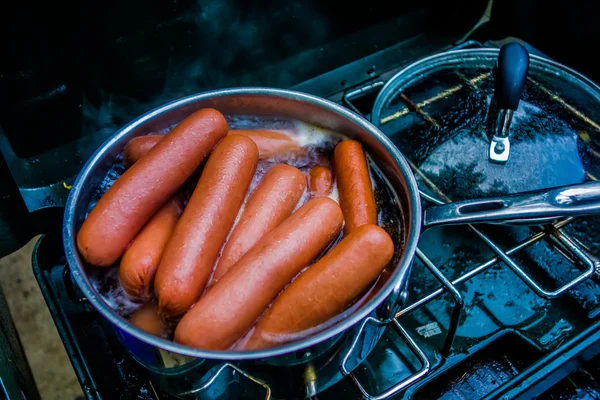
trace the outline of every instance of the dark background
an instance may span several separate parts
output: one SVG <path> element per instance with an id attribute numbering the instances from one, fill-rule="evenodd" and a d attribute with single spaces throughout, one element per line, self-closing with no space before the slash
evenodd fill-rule
<path id="1" fill-rule="evenodd" d="M 0 177 L 0 256 L 14 250 L 35 234 L 60 226 L 60 204 L 54 201 L 51 191 L 62 190 L 62 182 L 71 182 L 89 155 L 111 134 L 130 120 L 156 106 L 183 96 L 209 89 L 236 86 L 259 86 L 289 87 L 399 43 L 425 37 L 452 45 L 475 25 L 486 8 L 487 0 L 372 1 L 357 3 L 310 0 L 286 2 L 271 0 L 242 1 L 234 0 L 203 1 L 199 0 L 108 0 L 103 2 L 14 2 L 3 4 L 0 16 Z M 600 73 L 594 54 L 600 46 L 600 25 L 597 21 L 596 2 L 582 1 L 560 2 L 495 0 L 490 22 L 474 33 L 473 38 L 481 41 L 501 39 L 510 36 L 521 38 L 549 55 L 600 82 Z M 43 212 L 31 215 L 32 207 L 23 203 L 22 195 L 29 192 Z"/>

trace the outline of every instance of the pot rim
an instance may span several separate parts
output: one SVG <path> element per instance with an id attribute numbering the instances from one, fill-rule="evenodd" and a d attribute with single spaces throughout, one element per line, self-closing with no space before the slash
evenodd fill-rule
<path id="1" fill-rule="evenodd" d="M 491 48 L 479 48 L 475 49 L 464 49 L 452 50 L 432 55 L 413 62 L 398 72 L 387 81 L 378 94 L 373 105 L 371 112 L 371 121 L 374 126 L 380 127 L 381 114 L 390 98 L 397 90 L 401 84 L 405 84 L 415 77 L 439 66 L 448 61 L 461 61 L 461 57 L 476 56 L 493 56 L 496 60 L 501 49 Z M 556 61 L 540 56 L 534 54 L 530 54 L 530 71 L 532 66 L 536 66 L 549 68 L 552 72 L 558 72 L 574 78 L 582 89 L 585 89 L 600 102 L 600 86 L 586 76 L 571 68 Z"/>
<path id="2" fill-rule="evenodd" d="M 63 243 L 65 254 L 73 279 L 94 308 L 118 328 L 150 345 L 178 354 L 198 358 L 220 360 L 253 360 L 273 357 L 305 349 L 331 338 L 351 328 L 364 319 L 380 305 L 397 286 L 405 287 L 420 234 L 422 216 L 420 198 L 416 181 L 405 158 L 386 135 L 364 118 L 329 100 L 312 95 L 291 90 L 262 87 L 237 87 L 203 92 L 178 99 L 155 108 L 128 123 L 108 138 L 85 163 L 74 183 L 66 203 L 63 221 Z M 76 246 L 75 211 L 82 191 L 82 187 L 105 153 L 130 132 L 161 114 L 195 102 L 217 97 L 239 96 L 237 95 L 254 95 L 286 98 L 304 102 L 332 111 L 368 132 L 384 147 L 404 176 L 408 191 L 406 198 L 411 210 L 406 227 L 408 231 L 403 252 L 392 274 L 383 288 L 366 304 L 346 319 L 319 333 L 296 342 L 273 348 L 251 351 L 214 351 L 198 349 L 182 345 L 147 333 L 135 327 L 127 320 L 116 313 L 94 289 L 85 272 L 84 266 Z"/>

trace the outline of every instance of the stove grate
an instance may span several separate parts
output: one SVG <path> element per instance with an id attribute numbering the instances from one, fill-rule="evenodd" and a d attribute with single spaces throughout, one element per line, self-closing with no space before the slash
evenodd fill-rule
<path id="1" fill-rule="evenodd" d="M 397 332 L 413 353 L 421 360 L 422 368 L 381 393 L 375 394 L 368 393 L 357 377 L 351 372 L 345 373 L 351 379 L 365 398 L 369 400 L 380 400 L 393 396 L 419 380 L 424 378 L 431 372 L 430 363 L 422 349 L 417 345 L 400 323 L 400 319 L 446 293 L 450 293 L 454 301 L 454 306 L 446 338 L 440 350 L 443 358 L 449 355 L 464 308 L 464 301 L 456 286 L 473 278 L 502 261 L 526 284 L 539 296 L 544 299 L 552 299 L 560 297 L 570 290 L 593 276 L 596 270 L 600 268 L 600 261 L 580 242 L 561 231 L 578 218 L 565 218 L 553 224 L 545 225 L 542 230 L 533 234 L 508 250 L 503 250 L 501 246 L 473 225 L 467 225 L 470 230 L 493 251 L 496 255 L 453 280 L 448 279 L 437 265 L 421 250 L 417 249 L 416 256 L 442 285 L 396 313 L 393 323 Z M 523 269 L 511 256 L 542 240 L 546 240 L 553 244 L 553 248 L 563 257 L 574 264 L 582 266 L 583 270 L 575 278 L 555 289 L 546 289 Z M 415 103 L 402 93 L 403 100 L 407 107 L 381 120 L 382 125 L 414 113 L 433 126 L 439 126 L 436 120 L 423 109 L 439 100 L 447 98 L 466 88 L 476 89 L 478 83 L 490 77 L 492 73 L 485 73 L 469 80 L 463 79 L 464 85 L 457 85 L 433 96 L 419 103 Z M 342 104 L 369 120 L 370 116 L 360 112 L 353 102 L 356 98 L 379 89 L 384 85 L 381 80 L 359 88 L 346 92 L 342 98 Z M 421 197 L 431 203 L 438 205 L 452 201 L 407 158 L 414 173 L 419 175 L 423 180 L 443 201 L 437 199 L 420 190 Z M 532 82 L 551 98 L 570 111 L 573 115 L 599 130 L 599 125 L 538 82 Z M 484 47 L 476 42 L 470 42 L 460 47 Z M 593 176 L 587 174 L 590 179 L 595 180 Z"/>

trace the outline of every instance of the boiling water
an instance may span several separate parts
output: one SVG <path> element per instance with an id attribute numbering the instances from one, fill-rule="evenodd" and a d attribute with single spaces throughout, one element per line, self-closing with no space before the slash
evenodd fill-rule
<path id="1" fill-rule="evenodd" d="M 296 167 L 308 177 L 311 168 L 318 165 L 332 167 L 331 162 L 335 146 L 346 137 L 336 132 L 302 122 L 288 119 L 240 116 L 227 118 L 230 129 L 265 129 L 282 132 L 290 136 L 302 147 L 301 151 L 275 155 L 269 158 L 260 160 L 246 197 L 234 224 L 234 228 L 244 208 L 247 199 L 267 171 L 276 164 L 283 163 Z M 391 236 L 395 244 L 395 253 L 391 265 L 395 265 L 404 245 L 402 230 L 404 223 L 398 199 L 382 173 L 367 154 L 368 161 L 378 212 L 378 222 Z M 108 268 L 88 267 L 88 274 L 93 285 L 110 307 L 123 317 L 128 318 L 142 305 L 129 297 L 124 291 L 119 281 L 118 265 Z M 369 300 L 389 276 L 389 271 L 385 272 L 365 294 L 345 311 L 322 326 L 314 328 L 293 338 L 295 340 L 326 328 L 334 324 L 354 312 Z M 98 200 L 125 170 L 122 156 L 118 156 L 115 162 L 98 188 L 90 204 L 90 211 Z M 339 203 L 339 196 L 335 181 L 329 197 Z M 306 189 L 296 209 L 310 199 L 310 191 Z M 337 243 L 342 238 L 340 234 L 323 254 Z M 166 338 L 172 337 L 172 329 L 164 334 Z M 187 191 L 190 196 L 193 186 Z M 166 133 L 166 130 L 158 133 Z"/>

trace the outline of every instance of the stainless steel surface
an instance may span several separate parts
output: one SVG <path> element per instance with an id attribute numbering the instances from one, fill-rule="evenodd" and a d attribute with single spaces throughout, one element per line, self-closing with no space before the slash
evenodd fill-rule
<path id="1" fill-rule="evenodd" d="M 170 392 L 179 395 L 189 394 L 203 387 L 211 371 L 222 371 L 213 380 L 213 384 L 224 376 L 224 362 L 235 367 L 253 379 L 267 384 L 275 396 L 303 396 L 305 387 L 290 387 L 288 374 L 298 374 L 298 366 L 314 364 L 318 371 L 317 379 L 314 383 L 317 393 L 341 379 L 340 363 L 351 352 L 350 345 L 359 343 L 363 350 L 355 361 L 356 365 L 368 354 L 382 334 L 385 324 L 358 336 L 361 321 L 375 316 L 379 307 L 392 292 L 404 288 L 420 232 L 421 220 L 421 208 L 416 182 L 405 159 L 387 137 L 367 121 L 341 106 L 317 97 L 292 91 L 266 88 L 237 88 L 203 93 L 172 102 L 149 112 L 118 131 L 101 146 L 84 166 L 73 185 L 65 210 L 63 229 L 63 239 L 66 257 L 74 280 L 92 305 L 113 324 L 133 356 L 153 374 L 155 381 L 170 386 Z M 231 351 L 210 351 L 191 348 L 153 336 L 138 329 L 116 313 L 95 290 L 86 273 L 86 267 L 77 250 L 75 242 L 76 234 L 87 213 L 88 206 L 94 192 L 125 145 L 131 138 L 170 127 L 195 111 L 207 107 L 215 108 L 227 115 L 274 115 L 296 119 L 334 130 L 361 141 L 374 161 L 381 169 L 398 198 L 405 220 L 403 233 L 404 248 L 388 280 L 370 301 L 346 319 L 326 330 L 298 342 L 271 349 L 247 352 Z M 385 314 L 395 313 L 396 309 L 385 303 Z M 177 361 L 164 362 L 170 357 Z"/>
<path id="2" fill-rule="evenodd" d="M 360 112 L 354 105 L 351 101 L 354 97 L 359 96 L 363 94 L 371 92 L 383 86 L 385 84 L 379 80 L 369 84 L 348 92 L 344 93 L 342 100 L 343 104 L 351 109 L 358 114 L 362 114 Z"/>
<path id="3" fill-rule="evenodd" d="M 496 124 L 496 129 L 490 143 L 489 154 L 490 161 L 500 163 L 504 163 L 508 160 L 510 153 L 510 144 L 509 135 L 514 111 L 509 109 L 501 109 L 499 112 Z"/>
<path id="4" fill-rule="evenodd" d="M 230 369 L 236 372 L 251 382 L 263 388 L 265 392 L 264 400 L 268 400 L 271 399 L 271 389 L 266 383 L 255 378 L 245 372 L 234 365 L 229 363 L 223 363 L 217 370 L 211 378 L 206 381 L 203 385 L 187 392 L 180 393 L 181 396 L 198 395 L 203 391 L 211 390 L 215 391 L 215 383 L 221 375 L 228 369 Z M 221 388 L 221 390 L 216 390 L 218 395 L 222 394 L 227 388 L 227 386 Z M 213 397 L 215 396 L 209 395 L 208 397 Z"/>
<path id="5" fill-rule="evenodd" d="M 535 191 L 479 200 L 470 200 L 451 203 L 441 206 L 431 207 L 425 211 L 423 222 L 424 228 L 442 225 L 463 224 L 469 224 L 485 222 L 492 222 L 537 224 L 554 220 L 566 216 L 578 216 L 600 213 L 600 182 L 588 182 L 586 183 L 547 190 Z"/>

